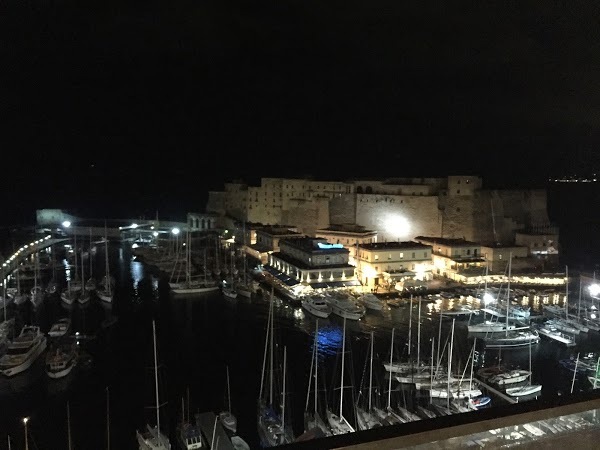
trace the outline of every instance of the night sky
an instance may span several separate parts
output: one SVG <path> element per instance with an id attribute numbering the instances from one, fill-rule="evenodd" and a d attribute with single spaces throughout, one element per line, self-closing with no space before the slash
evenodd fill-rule
<path id="1" fill-rule="evenodd" d="M 330 179 L 400 176 L 444 176 L 448 174 L 485 174 L 489 183 L 535 181 L 566 171 L 595 170 L 599 165 L 600 3 L 588 1 L 548 2 L 459 2 L 345 1 L 242 1 L 238 0 L 102 1 L 3 0 L 0 4 L 0 102 L 4 224 L 32 217 L 35 208 L 56 207 L 98 215 L 153 216 L 156 210 L 167 214 L 204 209 L 207 189 L 220 190 L 224 182 L 239 178 L 255 183 L 262 177 L 311 176 Z"/>

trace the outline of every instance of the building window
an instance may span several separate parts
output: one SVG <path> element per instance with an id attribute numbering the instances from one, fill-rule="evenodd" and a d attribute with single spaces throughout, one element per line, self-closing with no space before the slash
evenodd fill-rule
<path id="1" fill-rule="evenodd" d="M 469 249 L 468 248 L 466 252 L 468 256 L 469 255 L 471 254 L 471 250 Z"/>
<path id="2" fill-rule="evenodd" d="M 402 251 L 400 254 L 400 259 L 403 259 L 404 255 Z"/>
<path id="3" fill-rule="evenodd" d="M 378 261 L 379 257 L 380 256 L 376 254 L 377 255 L 374 255 L 375 262 L 376 261 Z"/>
<path id="4" fill-rule="evenodd" d="M 460 207 L 457 207 L 456 210 L 456 212 L 460 212 Z"/>
<path id="5" fill-rule="evenodd" d="M 412 259 L 416 258 L 415 257 L 415 252 L 412 252 Z"/>
<path id="6" fill-rule="evenodd" d="M 460 194 L 460 190 L 456 190 L 458 191 L 455 193 Z"/>
<path id="7" fill-rule="evenodd" d="M 388 260 L 391 260 L 392 258 L 391 252 L 389 255 L 388 253 Z"/>
<path id="8" fill-rule="evenodd" d="M 424 252 L 424 258 L 428 258 L 428 253 L 426 252 Z"/>

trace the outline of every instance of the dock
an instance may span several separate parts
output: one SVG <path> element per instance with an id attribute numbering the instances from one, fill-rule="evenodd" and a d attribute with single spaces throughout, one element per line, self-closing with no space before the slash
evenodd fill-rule
<path id="1" fill-rule="evenodd" d="M 512 404 L 515 404 L 519 402 L 515 399 L 516 398 L 511 397 L 504 393 L 492 387 L 478 378 L 477 381 L 478 384 L 486 388 L 486 390 L 503 399 Z"/>
<path id="2" fill-rule="evenodd" d="M 208 444 L 208 448 L 212 450 L 236 450 L 233 445 L 229 436 L 213 412 L 204 412 L 196 415 L 197 424 L 199 425 Z M 213 430 L 214 432 L 214 443 L 213 440 Z"/>

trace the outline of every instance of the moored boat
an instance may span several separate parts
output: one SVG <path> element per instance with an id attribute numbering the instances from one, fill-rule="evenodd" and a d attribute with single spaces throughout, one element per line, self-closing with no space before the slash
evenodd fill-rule
<path id="1" fill-rule="evenodd" d="M 358 320 L 365 315 L 365 308 L 362 306 L 357 304 L 348 294 L 340 292 L 335 292 L 331 294 L 326 294 L 326 299 L 332 310 L 332 313 L 349 320 Z"/>
<path id="2" fill-rule="evenodd" d="M 303 308 L 312 314 L 317 317 L 324 318 L 328 318 L 332 311 L 331 307 L 328 303 L 322 296 L 312 295 L 308 295 L 310 296 L 303 297 L 301 301 L 302 308 Z"/>
<path id="3" fill-rule="evenodd" d="M 67 345 L 60 345 L 48 352 L 46 356 L 45 367 L 46 372 L 49 377 L 55 379 L 64 377 L 69 374 L 76 365 L 78 360 L 78 349 L 77 345 L 72 343 Z"/>
<path id="4" fill-rule="evenodd" d="M 71 324 L 71 320 L 69 317 L 65 317 L 58 320 L 53 324 L 48 332 L 48 336 L 55 338 L 61 337 L 65 335 L 70 331 Z"/>
<path id="5" fill-rule="evenodd" d="M 46 349 L 47 341 L 46 337 L 37 326 L 25 325 L 18 336 L 8 343 L 6 354 L 0 358 L 0 373 L 6 376 L 13 376 L 28 369 L 41 353 Z"/>

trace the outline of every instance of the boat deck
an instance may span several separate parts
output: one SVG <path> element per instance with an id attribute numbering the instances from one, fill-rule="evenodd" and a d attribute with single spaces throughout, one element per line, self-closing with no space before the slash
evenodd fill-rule
<path id="1" fill-rule="evenodd" d="M 218 422 L 215 413 L 208 411 L 210 412 L 199 413 L 197 416 L 197 422 L 201 429 L 206 439 L 210 449 L 221 450 L 236 450 L 222 424 Z M 213 442 L 213 429 L 214 431 L 214 445 Z"/>

